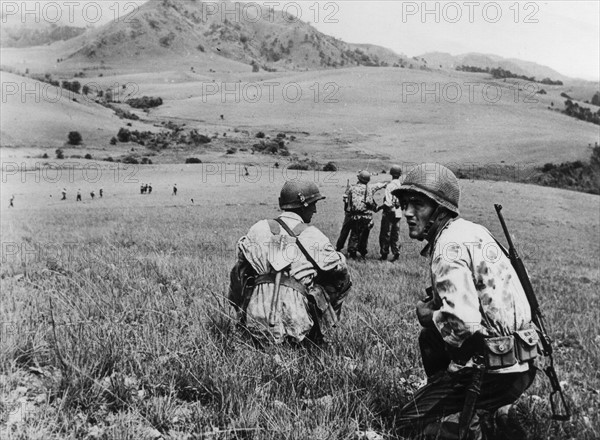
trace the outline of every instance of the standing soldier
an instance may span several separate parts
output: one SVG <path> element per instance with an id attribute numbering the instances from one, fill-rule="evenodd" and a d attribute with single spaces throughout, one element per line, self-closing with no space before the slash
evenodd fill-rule
<path id="1" fill-rule="evenodd" d="M 345 193 L 343 197 L 344 211 L 344 218 L 342 228 L 338 239 L 336 243 L 336 251 L 340 252 L 344 247 L 347 239 L 350 233 L 351 227 L 351 218 L 349 210 L 348 197 L 350 187 L 348 179 Z"/>
<path id="2" fill-rule="evenodd" d="M 13 195 L 12 195 L 9 201 L 9 207 L 13 208 L 14 206 L 14 204 L 13 204 L 15 196 Z"/>
<path id="3" fill-rule="evenodd" d="M 142 194 L 142 196 L 145 192 L 146 188 L 144 183 L 142 183 L 140 187 L 140 194 Z"/>
<path id="4" fill-rule="evenodd" d="M 423 328 L 418 338 L 423 362 L 428 381 L 400 411 L 397 416 L 400 428 L 412 438 L 419 436 L 444 439 L 459 438 L 481 439 L 477 416 L 473 417 L 474 410 L 482 410 L 492 414 L 501 407 L 513 403 L 530 385 L 536 376 L 533 361 L 537 355 L 538 334 L 532 325 L 531 308 L 519 279 L 504 251 L 486 228 L 459 217 L 459 181 L 447 167 L 436 164 L 424 164 L 411 169 L 400 188 L 392 192 L 398 198 L 408 225 L 410 238 L 428 242 L 422 254 L 429 259 L 432 286 L 427 289 L 428 296 L 417 303 L 417 317 Z"/>
<path id="5" fill-rule="evenodd" d="M 386 185 L 383 203 L 378 209 L 383 209 L 379 239 L 380 249 L 381 256 L 379 260 L 386 261 L 390 249 L 393 255 L 392 261 L 397 261 L 400 255 L 399 250 L 399 234 L 400 222 L 402 215 L 398 199 L 391 193 L 399 188 L 401 184 L 400 177 L 402 173 L 400 165 L 393 165 L 390 170 L 390 174 L 393 179 Z"/>
<path id="6" fill-rule="evenodd" d="M 172 195 L 176 196 L 177 194 L 177 184 L 174 184 L 173 188 L 173 192 Z"/>
<path id="7" fill-rule="evenodd" d="M 99 191 L 99 197 L 102 198 L 103 196 L 103 188 L 100 188 Z"/>
<path id="8" fill-rule="evenodd" d="M 81 190 L 79 188 L 76 195 L 76 201 L 78 202 L 82 200 L 81 194 Z"/>
<path id="9" fill-rule="evenodd" d="M 320 343 L 328 327 L 335 324 L 340 316 L 342 304 L 351 286 L 348 270 L 344 256 L 335 250 L 327 237 L 318 228 L 308 225 L 316 211 L 316 202 L 325 198 L 314 182 L 288 181 L 282 187 L 279 199 L 279 206 L 283 211 L 276 219 L 259 221 L 251 227 L 247 234 L 237 242 L 238 260 L 231 272 L 229 299 L 238 312 L 240 323 L 258 342 L 282 343 L 286 340 L 300 342 L 306 339 L 316 343 Z"/>
<path id="10" fill-rule="evenodd" d="M 374 199 L 375 193 L 386 186 L 386 182 L 375 183 L 369 186 L 371 176 L 368 171 L 360 171 L 357 176 L 358 182 L 350 187 L 348 191 L 348 201 L 350 220 L 350 237 L 348 245 L 348 253 L 349 257 L 355 259 L 358 251 L 364 259 L 368 251 L 368 240 L 370 231 L 373 226 L 373 214 L 378 207 Z"/>
<path id="11" fill-rule="evenodd" d="M 151 182 L 148 186 L 148 193 L 151 194 L 152 192 L 152 186 Z"/>
<path id="12" fill-rule="evenodd" d="M 62 196 L 61 200 L 66 200 L 66 196 L 67 192 L 66 188 L 63 188 L 61 192 Z"/>
<path id="13" fill-rule="evenodd" d="M 90 193 L 91 199 L 94 200 L 95 196 L 95 192 L 92 190 Z"/>

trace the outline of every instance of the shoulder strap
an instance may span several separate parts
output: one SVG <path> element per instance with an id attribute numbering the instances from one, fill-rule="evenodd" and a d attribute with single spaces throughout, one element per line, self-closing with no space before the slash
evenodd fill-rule
<path id="1" fill-rule="evenodd" d="M 301 243 L 299 239 L 296 239 L 296 243 L 301 252 L 303 253 L 306 258 L 313 266 L 317 272 L 317 273 L 321 273 L 322 271 L 321 269 L 312 257 L 304 247 Z M 280 219 L 276 217 L 275 221 L 292 237 L 297 238 L 297 235 Z M 304 230 L 309 225 L 305 225 Z"/>
<path id="2" fill-rule="evenodd" d="M 274 219 L 269 219 L 268 222 L 269 227 L 272 234 L 273 235 L 279 235 L 281 231 L 281 229 L 277 221 L 273 220 Z"/>

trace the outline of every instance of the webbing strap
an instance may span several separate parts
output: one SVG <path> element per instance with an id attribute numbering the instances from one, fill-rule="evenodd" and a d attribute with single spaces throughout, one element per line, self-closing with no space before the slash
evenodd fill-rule
<path id="1" fill-rule="evenodd" d="M 303 253 L 306 258 L 313 266 L 317 272 L 319 274 L 323 272 L 319 266 L 316 262 L 304 247 L 301 243 L 300 240 L 296 240 L 296 243 L 301 252 Z M 292 237 L 297 238 L 297 235 L 280 219 L 278 218 L 274 220 L 280 224 L 287 233 Z M 300 224 L 303 225 L 308 226 L 303 223 Z"/>

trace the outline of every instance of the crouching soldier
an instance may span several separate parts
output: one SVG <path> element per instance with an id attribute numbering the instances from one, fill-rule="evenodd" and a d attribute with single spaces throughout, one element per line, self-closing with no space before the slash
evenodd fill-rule
<path id="1" fill-rule="evenodd" d="M 308 225 L 316 211 L 316 202 L 325 198 L 313 182 L 289 181 L 282 187 L 278 203 L 283 212 L 275 219 L 262 220 L 253 225 L 245 236 L 237 242 L 238 260 L 231 272 L 230 281 L 229 300 L 237 310 L 240 323 L 258 343 L 281 343 L 287 340 L 300 342 L 306 339 L 316 343 L 321 342 L 327 329 L 339 320 L 342 304 L 351 286 L 346 261 L 343 255 L 335 250 L 327 237 L 318 228 Z"/>
<path id="2" fill-rule="evenodd" d="M 435 164 L 424 164 L 411 169 L 400 187 L 392 192 L 398 199 L 408 226 L 410 238 L 428 242 L 422 253 L 429 261 L 432 286 L 426 290 L 428 295 L 417 303 L 417 316 L 422 327 L 419 342 L 423 362 L 428 381 L 400 411 L 397 416 L 401 431 L 412 438 L 461 439 L 481 439 L 481 427 L 476 412 L 481 415 L 492 414 L 501 407 L 513 402 L 532 384 L 536 371 L 532 363 L 537 354 L 538 335 L 532 325 L 531 308 L 517 275 L 504 251 L 485 227 L 459 218 L 459 184 L 457 178 L 448 168 Z"/>

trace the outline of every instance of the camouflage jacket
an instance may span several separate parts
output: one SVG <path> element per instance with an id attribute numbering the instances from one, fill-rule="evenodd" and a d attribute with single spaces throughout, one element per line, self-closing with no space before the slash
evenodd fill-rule
<path id="1" fill-rule="evenodd" d="M 378 182 L 380 183 L 369 184 L 357 183 L 349 187 L 346 191 L 345 195 L 347 211 L 350 215 L 360 217 L 366 217 L 371 218 L 378 205 L 373 198 L 376 192 L 386 187 L 387 182 Z"/>
<path id="2" fill-rule="evenodd" d="M 531 309 L 517 275 L 509 260 L 492 235 L 485 227 L 460 218 L 449 221 L 438 231 L 434 240 L 423 250 L 422 255 L 430 258 L 433 298 L 438 307 L 433 313 L 433 321 L 446 344 L 459 349 L 465 341 L 477 331 L 491 337 L 511 335 L 516 331 L 526 328 L 531 322 Z M 495 372 L 500 373 L 507 373 L 527 370 L 527 365 L 516 365 Z"/>

